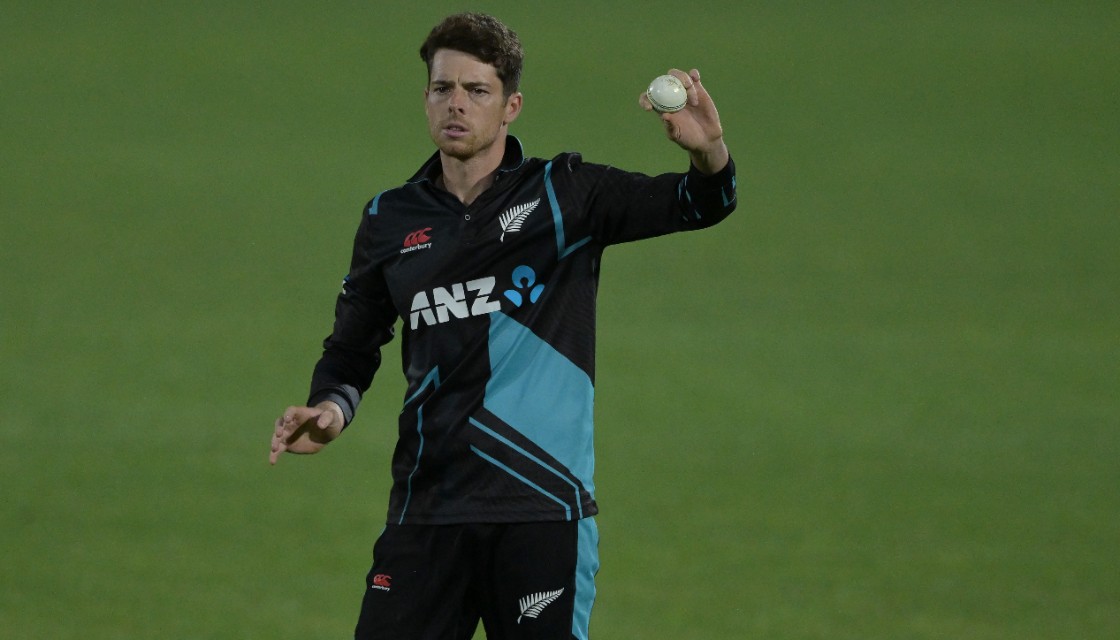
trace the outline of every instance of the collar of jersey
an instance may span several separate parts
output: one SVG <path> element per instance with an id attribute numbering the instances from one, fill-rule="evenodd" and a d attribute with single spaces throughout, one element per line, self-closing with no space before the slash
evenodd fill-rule
<path id="1" fill-rule="evenodd" d="M 499 175 L 517 170 L 525 163 L 525 158 L 522 145 L 517 137 L 511 135 L 507 135 L 504 155 L 498 171 Z M 412 183 L 424 181 L 428 181 L 434 184 L 442 171 L 438 151 L 436 151 L 424 164 L 408 182 Z"/>

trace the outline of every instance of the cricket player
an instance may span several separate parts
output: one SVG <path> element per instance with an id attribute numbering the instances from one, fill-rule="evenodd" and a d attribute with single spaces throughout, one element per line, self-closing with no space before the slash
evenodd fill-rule
<path id="1" fill-rule="evenodd" d="M 687 87 L 687 104 L 680 112 L 659 114 L 669 139 L 688 153 L 687 171 L 651 177 L 585 161 L 576 152 L 545 159 L 529 156 L 509 130 L 524 106 L 519 86 L 524 51 L 516 34 L 493 17 L 470 13 L 449 16 L 432 30 L 419 51 L 429 73 L 423 100 L 435 153 L 405 184 L 378 193 L 361 212 L 349 270 L 336 303 L 334 325 L 313 372 L 307 405 L 288 407 L 275 423 L 271 439 L 270 463 L 284 453 L 313 454 L 335 439 L 350 423 L 380 364 L 380 352 L 400 322 L 403 372 L 408 385 L 400 415 L 386 525 L 376 542 L 354 637 L 363 639 L 470 640 L 481 620 L 490 639 L 587 639 L 598 566 L 592 412 L 594 385 L 595 305 L 601 256 L 610 245 L 712 226 L 726 218 L 736 206 L 735 168 L 724 141 L 718 113 L 697 72 L 670 71 Z M 644 94 L 639 105 L 652 109 Z"/>

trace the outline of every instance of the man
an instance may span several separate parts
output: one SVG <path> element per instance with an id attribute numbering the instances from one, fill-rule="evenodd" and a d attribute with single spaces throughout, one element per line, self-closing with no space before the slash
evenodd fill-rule
<path id="1" fill-rule="evenodd" d="M 689 172 L 652 177 L 583 162 L 578 154 L 566 153 L 547 160 L 525 156 L 509 129 L 520 113 L 524 99 L 518 91 L 523 53 L 516 35 L 496 19 L 475 13 L 448 17 L 431 31 L 420 52 L 429 70 L 425 104 L 430 134 L 438 150 L 406 185 L 380 193 L 367 205 L 357 232 L 349 273 L 336 303 L 334 327 L 314 372 L 307 406 L 288 407 L 275 424 L 269 461 L 274 464 L 281 453 L 314 453 L 336 438 L 351 420 L 380 363 L 380 348 L 392 338 L 398 317 L 402 322 L 402 365 L 408 383 L 392 465 L 393 480 L 386 528 L 377 540 L 356 632 L 356 638 L 470 639 L 481 618 L 489 638 L 586 638 L 598 564 L 593 480 L 592 409 L 594 370 L 594 310 L 600 256 L 607 245 L 711 226 L 731 214 L 736 201 L 734 172 L 715 107 L 697 72 L 670 71 L 687 86 L 688 104 L 681 112 L 660 115 L 669 137 L 689 153 Z"/>

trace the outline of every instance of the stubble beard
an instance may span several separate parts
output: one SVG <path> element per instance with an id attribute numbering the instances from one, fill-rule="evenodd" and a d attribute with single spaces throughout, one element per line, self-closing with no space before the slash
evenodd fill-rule
<path id="1" fill-rule="evenodd" d="M 454 140 L 446 140 L 439 135 L 435 136 L 435 142 L 442 154 L 460 161 L 465 161 L 482 155 L 494 146 L 500 135 L 500 131 L 488 140 L 482 140 L 472 135 L 466 139 Z"/>

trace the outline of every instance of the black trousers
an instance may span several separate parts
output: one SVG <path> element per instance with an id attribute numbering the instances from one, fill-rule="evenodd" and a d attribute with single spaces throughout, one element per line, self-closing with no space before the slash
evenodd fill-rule
<path id="1" fill-rule="evenodd" d="M 373 565 L 366 579 L 365 593 L 355 635 L 356 640 L 471 640 L 481 619 L 489 640 L 586 640 L 589 617 L 595 594 L 594 577 L 598 569 L 598 536 L 593 518 L 573 522 L 443 525 L 388 525 L 375 544 Z"/>

